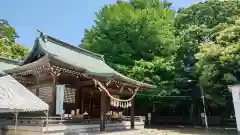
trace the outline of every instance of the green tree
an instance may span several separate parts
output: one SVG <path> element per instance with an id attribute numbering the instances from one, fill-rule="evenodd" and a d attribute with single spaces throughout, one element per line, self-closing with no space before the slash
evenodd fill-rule
<path id="1" fill-rule="evenodd" d="M 212 41 L 203 44 L 199 47 L 200 51 L 195 55 L 198 61 L 196 64 L 197 73 L 199 74 L 201 81 L 207 90 L 208 94 L 208 98 L 212 100 L 216 104 L 225 105 L 225 101 L 229 93 L 227 86 L 231 84 L 235 84 L 240 82 L 240 74 L 239 70 L 240 66 L 240 57 L 239 53 L 240 49 L 240 20 L 236 20 L 233 24 L 224 23 L 219 25 L 212 29 Z"/>
<path id="2" fill-rule="evenodd" d="M 15 39 L 19 37 L 14 28 L 9 25 L 8 21 L 1 19 L 0 20 L 0 39 L 4 38 L 5 39 L 6 39 L 11 42 L 15 42 Z"/>
<path id="3" fill-rule="evenodd" d="M 238 0 L 232 1 L 224 1 L 212 0 L 207 2 L 199 3 L 195 4 L 186 9 L 180 9 L 174 23 L 176 30 L 176 35 L 180 37 L 180 46 L 178 52 L 178 59 L 183 61 L 182 72 L 178 72 L 183 74 L 185 81 L 181 87 L 185 87 L 196 88 L 197 91 L 199 82 L 204 84 L 204 88 L 208 91 L 207 92 L 206 96 L 209 102 L 213 103 L 210 105 L 223 105 L 226 103 L 223 94 L 224 92 L 226 97 L 230 94 L 222 89 L 219 91 L 220 87 L 223 88 L 224 84 L 220 85 L 221 84 L 219 78 L 216 76 L 210 79 L 206 79 L 204 76 L 211 75 L 209 74 L 214 73 L 209 71 L 214 69 L 200 63 L 204 63 L 199 55 L 202 54 L 202 50 L 201 45 L 206 43 L 215 45 L 216 41 L 217 34 L 219 34 L 220 29 L 226 28 L 228 24 L 233 24 L 236 19 L 237 19 L 240 12 L 240 6 Z M 215 48 L 211 45 L 208 45 L 208 50 L 206 45 L 205 51 L 207 50 L 212 55 L 216 54 L 211 49 Z M 213 81 L 217 84 L 213 86 L 209 87 L 203 82 L 212 83 Z M 196 80 L 195 83 L 190 84 L 185 80 Z M 222 69 L 214 70 L 215 71 L 222 72 Z M 194 57 L 196 53 L 200 53 L 196 55 L 198 57 Z M 213 90 L 218 88 L 218 92 Z"/>
<path id="4" fill-rule="evenodd" d="M 22 59 L 27 55 L 28 51 L 28 49 L 22 45 L 15 43 L 15 39 L 19 37 L 16 32 L 14 28 L 10 26 L 6 20 L 0 20 L 0 56 L 6 57 L 14 59 Z"/>
<path id="5" fill-rule="evenodd" d="M 228 22 L 233 22 L 240 13 L 240 4 L 239 0 L 233 0 L 229 1 L 223 0 L 210 0 L 206 2 L 201 2 L 193 5 L 188 8 L 179 10 L 175 20 L 175 28 L 179 30 L 181 30 L 188 29 L 190 26 L 195 25 L 199 26 L 202 25 L 206 25 L 207 28 L 212 28 L 221 23 Z"/>
<path id="6" fill-rule="evenodd" d="M 176 51 L 178 48 L 178 41 L 175 37 L 174 32 L 173 22 L 175 15 L 174 10 L 170 9 L 170 3 L 165 2 L 163 3 L 158 0 L 133 0 L 129 2 L 118 2 L 112 5 L 105 5 L 96 16 L 95 25 L 90 29 L 85 31 L 85 35 L 82 43 L 84 48 L 104 55 L 106 62 L 118 71 L 130 77 L 132 77 L 138 80 L 157 85 L 162 90 L 156 93 L 160 93 L 168 94 L 175 91 L 173 84 L 174 84 L 175 61 Z"/>

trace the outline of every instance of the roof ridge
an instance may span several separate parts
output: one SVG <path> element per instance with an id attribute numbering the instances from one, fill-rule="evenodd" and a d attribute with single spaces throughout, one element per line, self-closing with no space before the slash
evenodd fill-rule
<path id="1" fill-rule="evenodd" d="M 58 45 L 60 45 L 69 49 L 73 49 L 72 50 L 84 53 L 84 54 L 89 56 L 92 57 L 99 59 L 103 61 L 104 61 L 103 55 L 98 54 L 87 50 L 82 48 L 78 47 L 75 46 L 65 42 L 61 40 L 55 38 L 39 31 L 41 33 L 40 35 L 41 39 L 42 37 L 44 42 L 44 38 L 47 38 L 47 41 L 61 43 Z"/>
<path id="2" fill-rule="evenodd" d="M 24 61 L 18 60 L 11 59 L 6 57 L 0 56 L 0 61 L 3 61 L 7 63 L 18 65 L 19 65 Z"/>

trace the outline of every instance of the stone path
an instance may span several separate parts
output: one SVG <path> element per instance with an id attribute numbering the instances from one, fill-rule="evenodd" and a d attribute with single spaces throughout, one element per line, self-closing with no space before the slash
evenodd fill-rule
<path id="1" fill-rule="evenodd" d="M 203 129 L 199 130 L 195 129 L 171 129 L 173 130 L 167 129 L 158 130 L 156 129 L 142 129 L 138 130 L 124 131 L 119 132 L 103 133 L 97 134 L 100 135 L 236 135 L 238 134 L 234 131 L 207 131 Z"/>
<path id="2" fill-rule="evenodd" d="M 98 135 L 183 135 L 178 133 L 179 132 L 169 131 L 171 130 L 167 131 L 166 130 L 162 131 L 153 129 L 142 129 L 142 130 L 126 131 L 117 132 L 107 133 L 102 133 Z M 185 135 L 187 135 L 186 133 Z"/>

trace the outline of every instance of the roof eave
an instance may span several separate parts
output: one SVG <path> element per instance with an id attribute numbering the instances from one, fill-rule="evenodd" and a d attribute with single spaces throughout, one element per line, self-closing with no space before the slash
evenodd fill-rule
<path id="1" fill-rule="evenodd" d="M 9 64 L 18 65 L 18 66 L 22 64 L 20 63 L 24 62 L 20 60 L 16 60 L 4 57 L 0 56 L 0 61 L 3 61 Z"/>
<path id="2" fill-rule="evenodd" d="M 45 56 L 40 59 L 34 62 L 28 64 L 22 65 L 24 66 L 17 67 L 12 69 L 4 70 L 5 73 L 10 74 L 18 73 L 27 71 L 28 70 L 33 70 L 38 68 L 42 66 L 46 67 L 50 67 L 48 56 Z"/>

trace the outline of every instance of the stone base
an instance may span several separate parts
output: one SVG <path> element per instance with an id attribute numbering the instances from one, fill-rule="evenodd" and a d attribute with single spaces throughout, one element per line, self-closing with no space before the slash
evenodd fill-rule
<path id="1" fill-rule="evenodd" d="M 10 125 L 3 127 L 3 129 L 0 135 L 77 135 L 87 133 L 96 132 L 100 132 L 100 125 L 98 124 L 82 125 L 70 124 L 72 125 L 57 124 L 55 125 L 50 125 L 47 127 L 29 126 L 18 126 L 16 132 L 14 129 L 14 125 Z M 128 121 L 124 121 L 120 123 L 118 123 L 106 124 L 106 131 L 110 131 L 125 130 L 130 129 L 130 122 Z M 135 122 L 135 129 L 140 129 L 144 128 L 144 123 L 142 122 Z"/>

